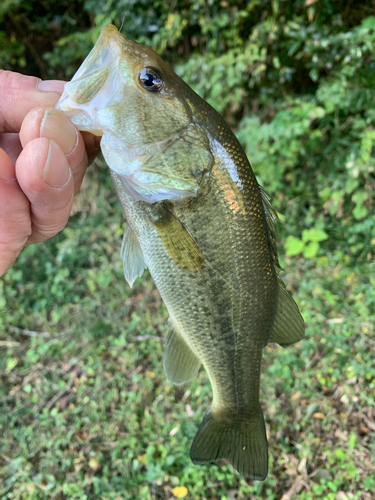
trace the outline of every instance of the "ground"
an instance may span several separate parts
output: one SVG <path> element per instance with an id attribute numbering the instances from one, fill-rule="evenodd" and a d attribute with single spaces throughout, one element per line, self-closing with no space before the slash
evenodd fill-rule
<path id="1" fill-rule="evenodd" d="M 264 351 L 261 396 L 269 440 L 270 472 L 266 482 L 252 482 L 242 478 L 224 460 L 216 466 L 194 466 L 189 459 L 190 444 L 211 400 L 211 390 L 204 368 L 191 383 L 176 388 L 166 380 L 162 364 L 168 314 L 148 272 L 130 289 L 123 276 L 120 248 L 125 224 L 105 167 L 100 161 L 91 170 L 77 199 L 71 221 L 65 231 L 49 242 L 27 248 L 13 268 L 0 282 L 0 489 L 2 499 L 95 499 L 116 500 L 189 498 L 193 499 L 342 500 L 351 499 L 372 500 L 375 487 L 375 368 L 374 363 L 375 275 L 373 263 L 348 266 L 345 255 L 321 255 L 314 259 L 285 256 L 281 239 L 279 245 L 284 281 L 298 303 L 307 325 L 305 340 L 285 349 L 271 343 Z"/>

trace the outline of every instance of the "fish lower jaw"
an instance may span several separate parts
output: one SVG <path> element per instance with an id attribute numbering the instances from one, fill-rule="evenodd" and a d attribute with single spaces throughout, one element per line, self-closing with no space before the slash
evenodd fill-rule
<path id="1" fill-rule="evenodd" d="M 67 116 L 77 128 L 81 131 L 89 132 L 96 136 L 102 137 L 104 133 L 102 128 L 97 126 L 90 117 L 90 116 L 85 110 L 79 109 L 75 107 L 74 102 L 69 99 L 71 98 L 67 98 L 63 101 L 57 103 L 56 108 Z"/>

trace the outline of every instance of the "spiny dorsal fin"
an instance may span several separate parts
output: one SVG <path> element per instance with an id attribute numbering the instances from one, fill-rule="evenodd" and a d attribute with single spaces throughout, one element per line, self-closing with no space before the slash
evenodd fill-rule
<path id="1" fill-rule="evenodd" d="M 127 224 L 123 239 L 121 250 L 121 257 L 123 261 L 124 274 L 127 281 L 131 288 L 136 278 L 142 276 L 143 272 L 147 268 L 137 237 L 129 224 Z"/>
<path id="2" fill-rule="evenodd" d="M 276 212 L 271 203 L 271 197 L 262 186 L 259 186 L 266 218 L 268 231 L 267 232 L 269 247 L 271 251 L 274 263 L 279 270 L 281 267 L 278 259 L 276 241 L 276 230 L 275 221 L 278 217 Z"/>
<path id="3" fill-rule="evenodd" d="M 167 342 L 163 363 L 166 375 L 168 380 L 177 385 L 180 385 L 190 380 L 198 373 L 201 362 L 186 343 L 182 336 L 181 336 L 171 323 L 169 334 L 168 333 Z"/>
<path id="4" fill-rule="evenodd" d="M 285 288 L 283 281 L 279 277 L 279 289 L 277 309 L 271 337 L 269 342 L 275 342 L 285 347 L 301 340 L 304 335 L 304 321 L 300 313 L 297 305 L 292 297 Z"/>

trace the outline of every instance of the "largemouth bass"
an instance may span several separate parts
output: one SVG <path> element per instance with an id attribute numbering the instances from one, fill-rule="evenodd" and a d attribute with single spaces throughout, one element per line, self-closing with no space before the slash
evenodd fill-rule
<path id="1" fill-rule="evenodd" d="M 279 278 L 274 226 L 275 213 L 266 194 L 258 184 L 245 154 L 235 136 L 220 115 L 175 74 L 153 50 L 123 37 L 113 25 L 104 28 L 95 46 L 65 90 L 57 106 L 82 130 L 102 136 L 101 147 L 128 222 L 122 248 L 125 277 L 130 285 L 148 268 L 169 311 L 171 328 L 167 340 L 164 363 L 167 379 L 176 384 L 183 384 L 196 375 L 202 363 L 206 370 L 213 389 L 212 405 L 205 415 L 192 444 L 190 455 L 195 464 L 205 464 L 225 458 L 243 475 L 251 479 L 264 480 L 268 471 L 268 445 L 259 396 L 262 351 L 269 341 L 287 346 L 303 337 L 304 324 L 296 304 Z"/>

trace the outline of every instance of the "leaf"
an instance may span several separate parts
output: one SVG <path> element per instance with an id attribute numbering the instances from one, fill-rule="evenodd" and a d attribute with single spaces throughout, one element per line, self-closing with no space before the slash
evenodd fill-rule
<path id="1" fill-rule="evenodd" d="M 10 373 L 15 367 L 18 363 L 18 359 L 16 358 L 10 357 L 7 359 L 6 368 L 6 373 Z"/>
<path id="2" fill-rule="evenodd" d="M 306 258 L 312 258 L 316 256 L 318 252 L 319 248 L 319 243 L 315 241 L 311 241 L 311 242 L 307 244 L 303 252 L 303 256 Z"/>
<path id="3" fill-rule="evenodd" d="M 175 487 L 172 491 L 173 495 L 177 498 L 182 498 L 186 497 L 188 493 L 188 489 L 184 486 L 177 486 L 179 487 Z"/>
<path id="4" fill-rule="evenodd" d="M 363 206 L 359 205 L 358 205 L 354 208 L 353 213 L 353 215 L 357 220 L 362 219 L 367 216 L 368 212 L 367 208 Z"/>
<path id="5" fill-rule="evenodd" d="M 327 233 L 324 230 L 313 228 L 305 230 L 302 233 L 302 241 L 306 242 L 311 241 L 319 242 L 327 239 L 328 237 Z"/>
<path id="6" fill-rule="evenodd" d="M 361 21 L 362 28 L 369 29 L 375 30 L 375 17 L 373 16 L 369 16 L 367 17 Z"/>
<path id="7" fill-rule="evenodd" d="M 367 194 L 364 190 L 360 190 L 356 192 L 355 192 L 352 197 L 353 201 L 357 204 L 353 211 L 353 215 L 357 220 L 366 217 L 368 213 L 368 209 L 367 208 L 363 206 L 363 204 L 367 199 Z"/>
<path id="8" fill-rule="evenodd" d="M 309 73 L 310 78 L 315 82 L 317 81 L 319 77 L 319 73 L 317 69 L 315 68 L 313 68 Z"/>
<path id="9" fill-rule="evenodd" d="M 323 107 L 317 106 L 309 111 L 307 117 L 311 120 L 313 120 L 321 118 L 326 115 L 326 111 Z"/>
<path id="10" fill-rule="evenodd" d="M 313 416 L 315 419 L 324 420 L 325 416 L 324 414 L 320 412 L 317 412 L 313 414 Z"/>
<path id="11" fill-rule="evenodd" d="M 299 254 L 304 248 L 304 242 L 293 236 L 288 236 L 285 243 L 286 253 L 287 256 L 293 256 Z"/>
<path id="12" fill-rule="evenodd" d="M 331 490 L 331 491 L 336 492 L 337 490 L 337 485 L 331 481 L 329 481 L 328 480 L 327 485 Z"/>
<path id="13" fill-rule="evenodd" d="M 362 190 L 359 190 L 354 193 L 352 197 L 353 201 L 358 205 L 362 205 L 367 199 L 367 195 L 366 191 Z"/>
<path id="14" fill-rule="evenodd" d="M 95 471 L 98 469 L 99 465 L 99 463 L 97 459 L 95 458 L 91 458 L 88 463 L 89 467 Z"/>
<path id="15" fill-rule="evenodd" d="M 356 434 L 353 432 L 351 432 L 349 439 L 349 443 L 348 443 L 350 451 L 351 450 L 353 450 L 355 446 L 356 440 Z"/>
<path id="16" fill-rule="evenodd" d="M 335 454 L 337 457 L 338 458 L 342 460 L 345 460 L 346 456 L 345 452 L 340 448 L 338 448 L 335 450 Z"/>

